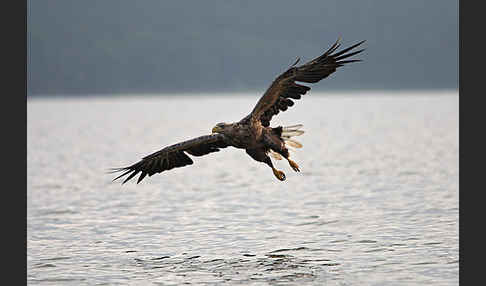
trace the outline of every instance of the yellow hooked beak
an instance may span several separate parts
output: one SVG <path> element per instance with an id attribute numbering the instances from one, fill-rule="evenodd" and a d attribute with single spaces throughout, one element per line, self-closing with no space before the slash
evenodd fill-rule
<path id="1" fill-rule="evenodd" d="M 212 132 L 213 133 L 219 133 L 224 129 L 220 128 L 222 127 L 217 126 L 213 127 Z"/>

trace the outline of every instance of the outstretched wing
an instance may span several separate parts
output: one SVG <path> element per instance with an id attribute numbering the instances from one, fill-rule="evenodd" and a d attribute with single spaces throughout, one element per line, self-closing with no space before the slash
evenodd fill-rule
<path id="1" fill-rule="evenodd" d="M 348 53 L 350 51 L 366 41 L 362 41 L 346 49 L 333 53 L 340 46 L 338 38 L 335 44 L 330 47 L 324 54 L 300 66 L 294 67 L 299 62 L 300 58 L 286 71 L 277 77 L 258 102 L 250 115 L 253 122 L 259 120 L 263 126 L 268 127 L 272 116 L 277 114 L 281 111 L 286 111 L 289 107 L 294 105 L 293 99 L 299 100 L 303 94 L 310 90 L 310 87 L 296 83 L 296 82 L 315 83 L 327 77 L 331 74 L 336 71 L 337 67 L 343 66 L 345 63 L 357 62 L 361 60 L 343 60 L 364 51 L 364 49 Z"/>
<path id="2" fill-rule="evenodd" d="M 113 168 L 111 172 L 124 172 L 113 180 L 114 181 L 124 176 L 129 175 L 123 182 L 122 185 L 139 173 L 141 173 L 138 179 L 137 184 L 147 175 L 151 176 L 158 173 L 175 168 L 182 167 L 193 164 L 192 160 L 186 153 L 195 156 L 202 156 L 210 153 L 217 152 L 221 149 L 230 146 L 226 143 L 224 134 L 212 134 L 199 137 L 179 143 L 166 147 L 145 157 L 137 163 L 127 167 L 117 168 Z"/>

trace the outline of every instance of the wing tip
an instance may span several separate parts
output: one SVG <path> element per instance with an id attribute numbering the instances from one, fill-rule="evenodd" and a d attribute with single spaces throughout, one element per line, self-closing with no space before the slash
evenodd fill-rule
<path id="1" fill-rule="evenodd" d="M 365 42 L 367 40 L 363 40 L 353 45 L 338 52 L 330 56 L 336 59 L 336 60 L 345 58 L 356 54 L 361 52 L 365 50 L 365 49 L 358 50 L 358 51 L 347 54 L 344 54 L 347 52 L 359 46 Z"/>
<path id="2" fill-rule="evenodd" d="M 300 62 L 301 58 L 299 57 L 297 57 L 295 61 L 290 67 L 294 67 L 295 66 Z"/>
<path id="3" fill-rule="evenodd" d="M 147 173 L 142 171 L 142 172 L 138 179 L 136 184 L 138 185 L 145 177 L 147 174 Z"/>
<path id="4" fill-rule="evenodd" d="M 109 171 L 110 169 L 109 173 L 124 172 L 120 175 L 119 175 L 113 179 L 112 178 L 112 182 L 114 182 L 119 179 L 127 175 L 130 175 L 121 183 L 122 185 L 124 184 L 132 178 L 138 173 L 140 172 L 132 166 L 128 166 L 130 167 L 114 168 L 110 168 Z"/>

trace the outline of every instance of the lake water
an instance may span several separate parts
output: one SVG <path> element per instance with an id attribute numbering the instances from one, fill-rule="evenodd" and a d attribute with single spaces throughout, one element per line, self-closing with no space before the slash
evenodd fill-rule
<path id="1" fill-rule="evenodd" d="M 283 161 L 273 161 L 288 176 L 285 182 L 278 181 L 266 165 L 252 160 L 243 150 L 227 148 L 215 154 L 194 158 L 194 165 L 147 177 L 138 185 L 131 181 L 124 185 L 110 180 L 115 176 L 106 173 L 108 168 L 125 166 L 169 144 L 209 133 L 216 123 L 237 121 L 250 112 L 260 94 L 96 97 L 84 98 L 28 98 L 27 156 L 27 282 L 31 285 L 180 285 L 185 283 L 201 285 L 459 285 L 459 212 L 458 203 L 459 181 L 459 116 L 457 91 L 423 92 L 310 93 L 272 121 L 272 126 L 304 123 L 305 134 L 297 138 L 304 146 L 290 154 L 302 170 L 297 174 Z"/>

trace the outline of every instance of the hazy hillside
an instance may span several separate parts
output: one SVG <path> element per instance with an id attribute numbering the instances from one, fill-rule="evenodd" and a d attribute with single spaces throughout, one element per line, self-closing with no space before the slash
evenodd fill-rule
<path id="1" fill-rule="evenodd" d="M 331 45 L 341 35 L 345 46 L 366 39 L 366 52 L 360 56 L 365 62 L 343 68 L 329 80 L 319 85 L 319 89 L 373 88 L 458 88 L 458 2 L 449 0 L 433 1 L 301 1 L 122 1 L 106 0 L 102 1 L 28 0 L 28 89 L 31 94 L 199 91 L 220 90 L 262 90 L 299 55 L 304 61 L 316 56 Z"/>

